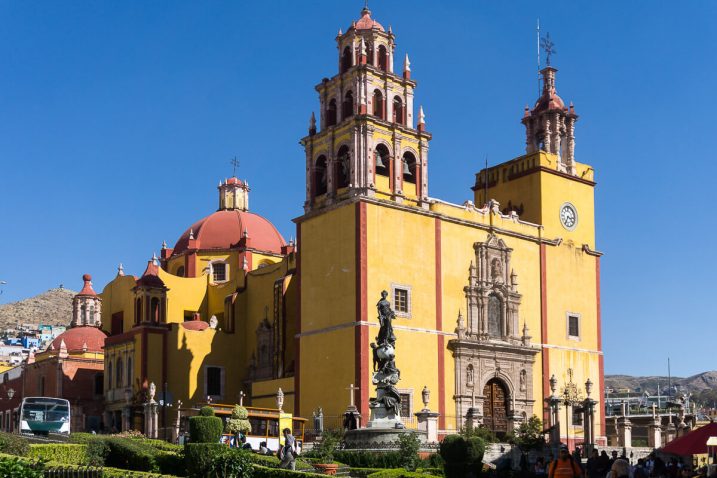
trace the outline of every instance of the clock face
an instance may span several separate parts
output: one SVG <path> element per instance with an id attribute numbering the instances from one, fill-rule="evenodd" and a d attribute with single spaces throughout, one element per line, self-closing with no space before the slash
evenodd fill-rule
<path id="1" fill-rule="evenodd" d="M 566 203 L 561 206 L 560 211 L 560 220 L 562 224 L 566 229 L 571 231 L 575 229 L 577 225 L 578 218 L 576 208 L 570 203 Z"/>

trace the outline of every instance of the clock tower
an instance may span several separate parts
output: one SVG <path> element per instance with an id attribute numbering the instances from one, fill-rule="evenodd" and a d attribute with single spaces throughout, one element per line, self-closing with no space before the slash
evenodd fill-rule
<path id="1" fill-rule="evenodd" d="M 575 126 L 578 116 L 572 103 L 566 106 L 556 89 L 556 68 L 549 66 L 541 70 L 543 85 L 542 93 L 532 109 L 526 106 L 522 120 L 526 133 L 526 154 L 504 163 L 479 171 L 473 188 L 476 205 L 480 206 L 491 200 L 496 200 L 502 212 L 508 214 L 513 210 L 522 220 L 542 225 L 546 235 L 572 241 L 579 246 L 585 245 L 591 250 L 595 248 L 594 216 L 594 170 L 589 165 L 578 163 L 575 158 Z"/>

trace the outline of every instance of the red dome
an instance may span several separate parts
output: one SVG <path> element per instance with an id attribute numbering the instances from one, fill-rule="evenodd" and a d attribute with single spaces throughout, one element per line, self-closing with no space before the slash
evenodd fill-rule
<path id="1" fill-rule="evenodd" d="M 173 255 L 181 254 L 189 248 L 190 233 L 192 233 L 195 240 L 197 249 L 229 249 L 237 246 L 246 229 L 249 239 L 249 246 L 255 249 L 280 254 L 285 242 L 282 236 L 268 220 L 258 215 L 249 212 L 236 210 L 220 210 L 196 222 L 181 235 L 174 248 Z"/>
<path id="2" fill-rule="evenodd" d="M 361 12 L 361 18 L 355 22 L 355 30 L 367 30 L 376 29 L 382 32 L 384 31 L 383 26 L 379 23 L 371 18 L 371 12 L 368 8 L 364 8 Z"/>
<path id="3" fill-rule="evenodd" d="M 68 352 L 75 351 L 82 351 L 86 343 L 88 352 L 103 352 L 104 342 L 106 337 L 105 333 L 96 327 L 89 326 L 73 327 L 61 334 L 52 341 L 52 346 L 57 352 L 61 347 L 63 339 Z"/>

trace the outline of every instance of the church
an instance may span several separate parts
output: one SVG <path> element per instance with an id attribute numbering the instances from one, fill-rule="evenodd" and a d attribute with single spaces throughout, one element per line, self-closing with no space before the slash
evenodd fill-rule
<path id="1" fill-rule="evenodd" d="M 533 415 L 549 420 L 548 403 L 565 390 L 604 389 L 600 315 L 600 253 L 595 246 L 594 169 L 575 160 L 575 108 L 557 96 L 555 67 L 542 69 L 542 94 L 520 119 L 525 128 L 525 154 L 479 172 L 464 204 L 453 204 L 429 196 L 429 133 L 423 109 L 413 104 L 416 85 L 407 55 L 401 68 L 395 68 L 395 35 L 363 9 L 357 19 L 335 37 L 339 53 L 336 73 L 317 84 L 320 115 L 312 114 L 308 134 L 300 140 L 305 154 L 305 213 L 295 219 L 297 239 L 287 242 L 267 219 L 249 209 L 249 182 L 233 177 L 218 184 L 218 210 L 190 225 L 172 247 L 163 243 L 160 257 L 153 257 L 138 278 L 122 271 L 101 292 L 105 332 L 105 420 L 117 429 L 142 428 L 142 404 L 149 383 L 157 385 L 157 398 L 178 407 L 208 402 L 274 407 L 277 390 L 284 392 L 284 409 L 307 418 L 320 406 L 327 416 L 340 416 L 348 406 L 347 387 L 356 386 L 355 404 L 365 421 L 369 418 L 373 343 L 379 328 L 375 307 L 384 289 L 395 313 L 396 363 L 400 370 L 401 415 L 408 420 L 422 408 L 421 391 L 428 388 L 440 433 L 455 431 L 469 420 L 505 434 Z M 583 440 L 577 407 L 560 426 L 561 440 Z M 603 411 L 598 413 L 594 430 L 599 442 L 605 434 Z"/>

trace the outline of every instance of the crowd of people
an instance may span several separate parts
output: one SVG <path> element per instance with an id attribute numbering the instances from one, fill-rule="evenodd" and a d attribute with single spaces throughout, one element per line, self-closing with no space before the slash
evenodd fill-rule
<path id="1" fill-rule="evenodd" d="M 618 456 L 618 451 L 612 451 L 611 456 L 604 450 L 593 449 L 590 456 L 584 464 L 581 459 L 581 451 L 577 446 L 572 455 L 566 445 L 561 445 L 557 459 L 549 458 L 547 462 L 544 458 L 539 457 L 533 467 L 533 473 L 536 478 L 691 478 L 699 477 L 710 478 L 717 478 L 717 473 L 708 474 L 707 469 L 694 470 L 684 462 L 682 458 L 671 458 L 666 461 L 653 453 L 644 458 L 640 458 L 634 465 L 626 455 Z"/>

